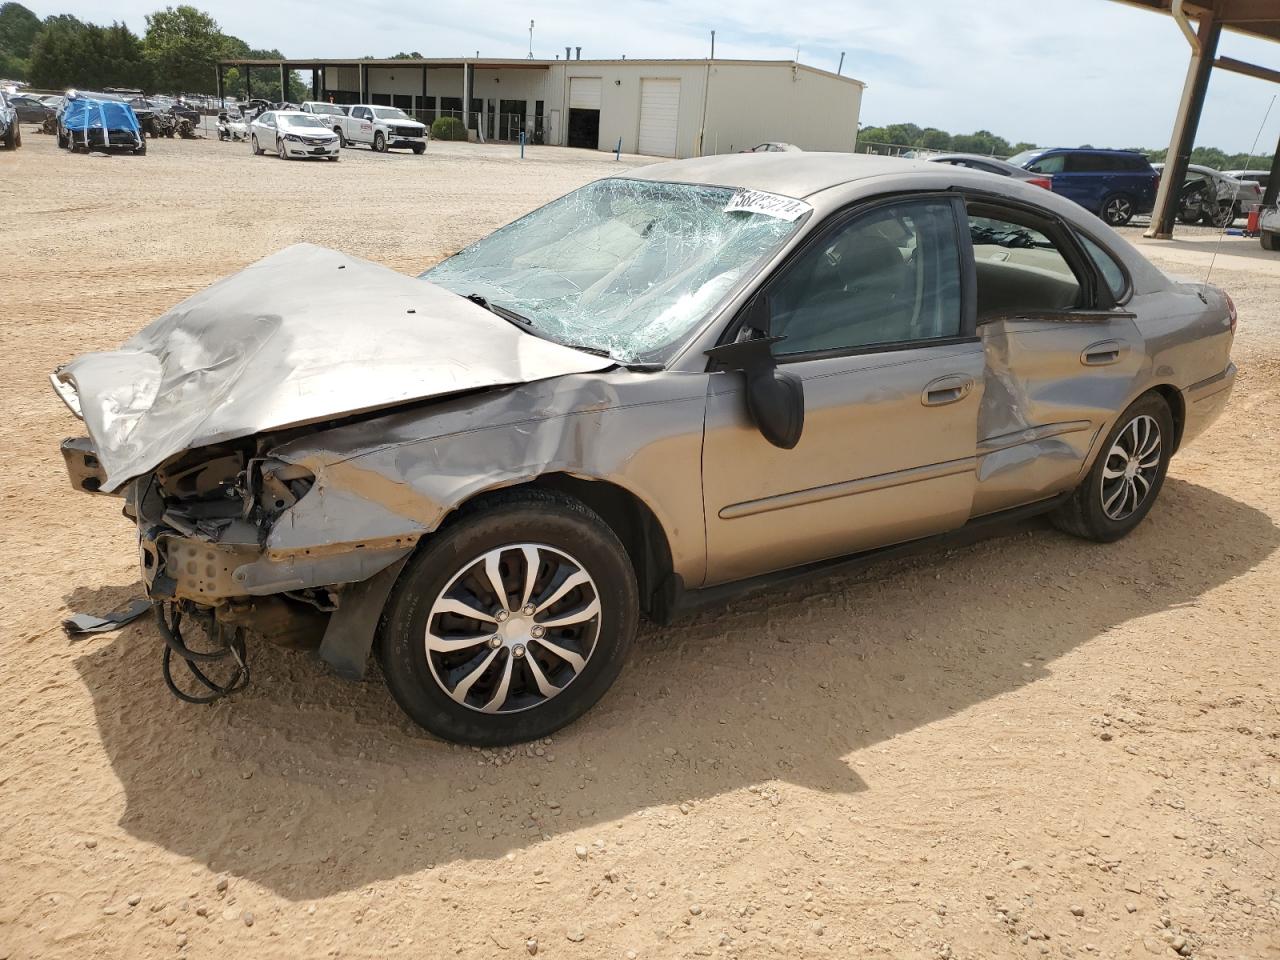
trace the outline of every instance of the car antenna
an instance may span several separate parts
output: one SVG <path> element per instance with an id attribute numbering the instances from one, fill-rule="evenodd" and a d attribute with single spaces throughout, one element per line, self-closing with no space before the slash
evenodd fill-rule
<path id="1" fill-rule="evenodd" d="M 1248 155 L 1246 162 L 1246 173 L 1248 165 L 1252 160 L 1277 96 L 1273 94 Z M 1206 275 L 1204 283 L 1208 284 L 1222 241 L 1231 222 L 1229 221 L 1221 228 Z M 1234 188 L 1231 200 L 1231 208 L 1233 212 L 1239 189 L 1238 185 Z"/>

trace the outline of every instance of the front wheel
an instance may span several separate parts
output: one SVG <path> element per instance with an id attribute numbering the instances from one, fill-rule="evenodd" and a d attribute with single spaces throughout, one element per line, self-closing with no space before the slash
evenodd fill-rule
<path id="1" fill-rule="evenodd" d="M 276 150 L 278 158 L 282 160 L 287 160 L 289 158 L 285 148 L 283 139 L 277 138 Z"/>
<path id="2" fill-rule="evenodd" d="M 1280 250 L 1280 235 L 1274 232 L 1266 231 L 1262 231 L 1260 235 L 1261 246 L 1266 250 L 1271 251 Z"/>
<path id="3" fill-rule="evenodd" d="M 463 516 L 426 545 L 405 568 L 390 599 L 379 651 L 384 676 L 394 698 L 413 720 L 440 738 L 473 745 L 505 745 L 545 736 L 578 718 L 597 702 L 619 674 L 638 625 L 638 594 L 633 567 L 618 537 L 597 514 L 578 501 L 542 490 L 501 495 Z"/>
<path id="4" fill-rule="evenodd" d="M 416 155 L 421 155 L 425 153 L 426 149 L 425 144 L 416 144 L 412 146 L 413 153 Z"/>
<path id="5" fill-rule="evenodd" d="M 1068 500 L 1051 515 L 1051 519 L 1060 529 L 1084 538 L 1102 542 L 1117 541 L 1137 526 L 1153 506 L 1163 484 L 1174 444 L 1174 423 L 1167 401 L 1157 393 L 1147 393 L 1123 412 L 1106 438 L 1090 471 Z"/>
<path id="6" fill-rule="evenodd" d="M 1114 194 L 1105 199 L 1102 206 L 1102 217 L 1107 224 L 1113 227 L 1123 226 L 1129 223 L 1135 213 L 1132 201 L 1126 196 L 1119 194 Z"/>
<path id="7" fill-rule="evenodd" d="M 385 136 L 381 131 L 375 133 L 373 144 L 373 150 L 376 152 L 386 152 L 387 148 Z"/>

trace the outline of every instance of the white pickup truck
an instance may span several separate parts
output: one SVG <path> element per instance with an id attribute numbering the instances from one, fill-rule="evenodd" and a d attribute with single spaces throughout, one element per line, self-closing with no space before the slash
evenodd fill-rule
<path id="1" fill-rule="evenodd" d="M 318 116 L 331 126 L 335 133 L 340 133 L 342 125 L 342 119 L 346 117 L 346 109 L 338 104 L 319 101 L 307 101 L 300 104 L 299 111 Z"/>
<path id="2" fill-rule="evenodd" d="M 422 154 L 427 148 L 427 127 L 411 118 L 398 108 L 387 106 L 362 104 L 347 107 L 344 115 L 331 114 L 324 117 L 341 139 L 342 145 L 364 144 L 379 152 L 397 148 L 409 148 L 416 154 Z M 320 113 L 306 108 L 315 104 L 302 104 L 303 112 Z M 333 108 L 333 104 L 319 104 L 320 107 Z"/>

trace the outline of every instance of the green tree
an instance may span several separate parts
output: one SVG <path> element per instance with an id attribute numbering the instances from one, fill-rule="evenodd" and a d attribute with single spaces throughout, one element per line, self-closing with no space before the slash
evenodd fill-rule
<path id="1" fill-rule="evenodd" d="M 415 59 L 423 59 L 423 55 L 416 51 L 410 53 L 400 52 L 389 58 L 390 59 L 398 60 Z"/>
<path id="2" fill-rule="evenodd" d="M 254 97 L 275 101 L 286 100 L 297 103 L 310 97 L 310 85 L 296 71 L 288 71 L 286 77 L 288 90 L 281 96 L 278 68 L 256 68 L 252 78 L 252 93 Z M 257 49 L 249 47 L 246 42 L 237 37 L 226 36 L 227 50 L 221 59 L 266 60 L 284 60 L 284 55 L 277 49 Z M 224 72 L 224 95 L 228 98 L 245 99 L 249 92 L 241 69 L 232 67 Z"/>
<path id="3" fill-rule="evenodd" d="M 146 17 L 147 28 L 143 42 L 143 49 L 154 73 L 156 84 L 160 88 L 177 93 L 208 93 L 215 89 L 215 63 L 227 55 L 228 40 L 212 17 L 189 4 L 160 10 Z"/>
<path id="4" fill-rule="evenodd" d="M 34 86 L 52 89 L 73 86 L 92 86 L 92 74 L 96 74 L 96 65 L 89 62 L 91 53 L 86 24 L 73 16 L 64 14 L 46 18 L 31 47 L 28 79 Z"/>
<path id="5" fill-rule="evenodd" d="M 39 17 L 28 8 L 17 2 L 7 2 L 0 5 L 0 78 L 11 79 L 27 79 L 31 49 L 42 25 Z"/>
<path id="6" fill-rule="evenodd" d="M 932 150 L 950 150 L 952 145 L 952 136 L 945 131 L 933 127 L 923 129 L 917 146 Z"/>

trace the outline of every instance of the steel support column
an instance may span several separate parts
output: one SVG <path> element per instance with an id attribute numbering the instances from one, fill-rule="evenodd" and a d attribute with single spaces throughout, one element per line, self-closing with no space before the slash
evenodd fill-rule
<path id="1" fill-rule="evenodd" d="M 1280 141 L 1278 141 L 1271 167 L 1269 183 L 1264 193 L 1263 204 L 1265 208 L 1275 205 L 1280 197 Z"/>
<path id="2" fill-rule="evenodd" d="M 280 95 L 280 101 L 289 101 L 289 95 L 288 86 L 286 78 L 286 68 L 282 61 L 279 65 L 279 77 L 281 94 Z"/>
<path id="3" fill-rule="evenodd" d="M 1193 148 L 1222 27 L 1207 11 L 1201 17 L 1173 132 L 1158 190 L 1150 226 L 1145 235 L 1151 238 L 1167 239 L 1171 236 L 1180 194 Z"/>
<path id="4" fill-rule="evenodd" d="M 245 101 L 252 99 L 251 76 L 251 67 L 247 64 L 242 64 L 241 67 L 244 73 L 245 87 Z"/>
<path id="5" fill-rule="evenodd" d="M 317 67 L 312 67 L 312 73 L 311 92 L 313 101 L 320 101 L 320 87 L 319 83 L 320 77 L 320 69 Z"/>
<path id="6" fill-rule="evenodd" d="M 469 121 L 471 92 L 471 68 L 465 61 L 463 64 L 463 73 L 462 106 L 464 130 L 470 127 Z"/>
<path id="7" fill-rule="evenodd" d="M 224 66 L 221 64 L 216 64 L 216 94 L 220 108 L 225 107 L 224 98 Z"/>
<path id="8" fill-rule="evenodd" d="M 428 71 L 425 65 L 422 68 L 422 98 L 420 106 L 421 114 L 418 119 L 429 126 L 431 121 L 425 117 L 425 112 L 427 109 L 428 85 Z"/>
<path id="9" fill-rule="evenodd" d="M 368 103 L 368 68 L 367 64 L 359 64 L 359 103 L 363 104 Z"/>

